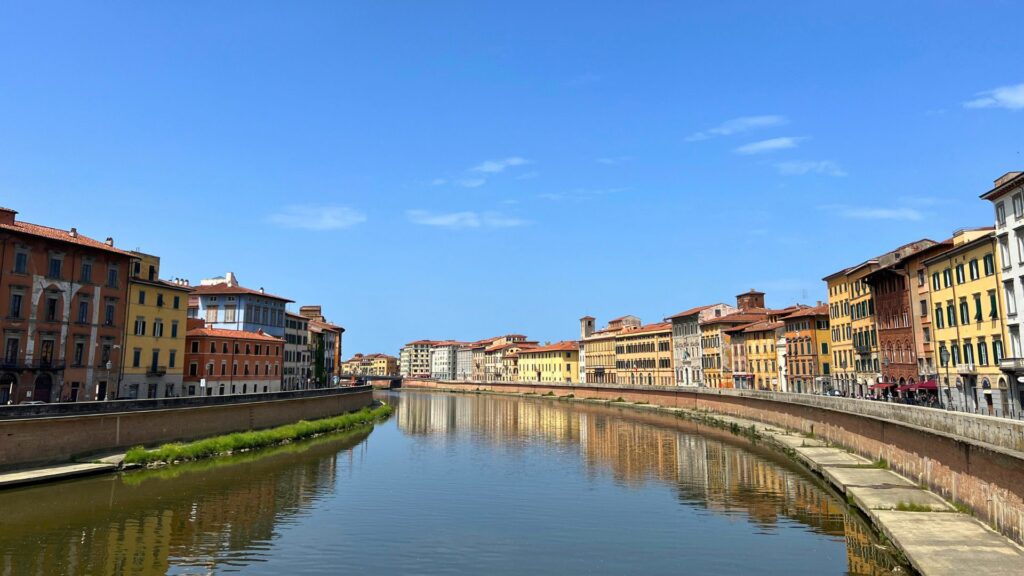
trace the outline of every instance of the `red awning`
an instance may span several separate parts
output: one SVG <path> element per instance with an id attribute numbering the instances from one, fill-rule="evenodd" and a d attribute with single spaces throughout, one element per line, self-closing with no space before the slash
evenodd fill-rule
<path id="1" fill-rule="evenodd" d="M 918 383 L 913 386 L 914 390 L 938 390 L 937 382 L 934 380 L 929 380 L 922 382 Z"/>
<path id="2" fill-rule="evenodd" d="M 910 391 L 914 385 L 910 384 L 906 384 L 898 386 L 897 391 L 902 392 Z"/>
<path id="3" fill-rule="evenodd" d="M 880 383 L 869 386 L 869 389 L 873 389 L 886 388 L 891 387 L 897 385 L 894 383 Z"/>

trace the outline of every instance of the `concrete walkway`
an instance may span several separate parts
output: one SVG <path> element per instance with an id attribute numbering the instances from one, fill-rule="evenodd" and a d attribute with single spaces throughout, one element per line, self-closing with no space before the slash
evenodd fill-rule
<path id="1" fill-rule="evenodd" d="M 753 428 L 759 435 L 794 453 L 797 458 L 824 478 L 866 514 L 880 531 L 900 550 L 915 569 L 925 576 L 957 576 L 968 572 L 993 576 L 1018 576 L 1024 573 L 1024 549 L 969 515 L 956 512 L 956 508 L 936 494 L 921 488 L 911 481 L 884 467 L 840 448 L 830 447 L 820 440 L 741 418 L 713 415 L 714 419 L 746 429 Z M 696 418 L 705 418 L 707 413 L 690 412 Z"/>
<path id="2" fill-rule="evenodd" d="M 75 477 L 118 471 L 124 466 L 124 454 L 114 454 L 97 459 L 93 462 L 64 464 L 26 469 L 5 473 L 0 473 L 0 489 L 30 484 L 37 484 Z"/>

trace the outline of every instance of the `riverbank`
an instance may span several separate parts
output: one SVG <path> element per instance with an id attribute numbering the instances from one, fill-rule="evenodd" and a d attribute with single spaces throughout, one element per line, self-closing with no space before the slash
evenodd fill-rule
<path id="1" fill-rule="evenodd" d="M 135 467 L 160 463 L 176 463 L 257 450 L 263 448 L 282 445 L 332 433 L 350 431 L 373 423 L 389 416 L 393 411 L 392 406 L 384 405 L 376 408 L 364 408 L 356 412 L 312 421 L 302 421 L 269 429 L 236 433 L 208 438 L 188 443 L 170 443 L 151 450 L 140 447 L 133 448 L 126 453 L 113 454 L 93 460 L 17 470 L 0 474 L 0 490 L 34 484 L 39 484 L 79 477 L 118 472 Z"/>
<path id="2" fill-rule="evenodd" d="M 1018 574 L 1024 562 L 1024 549 L 938 496 L 889 469 L 886 462 L 869 460 L 808 434 L 748 419 L 702 410 L 652 404 L 590 398 L 576 398 L 573 394 L 562 395 L 445 388 L 447 392 L 520 396 L 554 401 L 591 403 L 637 410 L 672 414 L 677 417 L 716 426 L 776 448 L 815 474 L 834 489 L 903 555 L 909 565 L 925 576 L 942 576 L 962 573 L 965 567 L 981 570 L 988 574 L 1005 575 Z"/>

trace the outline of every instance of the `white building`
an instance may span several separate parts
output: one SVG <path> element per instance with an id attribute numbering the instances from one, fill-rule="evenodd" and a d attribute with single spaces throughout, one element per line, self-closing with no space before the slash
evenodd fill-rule
<path id="1" fill-rule="evenodd" d="M 457 359 L 458 351 L 462 343 L 451 341 L 437 342 L 431 349 L 430 378 L 437 380 L 454 380 L 457 370 Z"/>
<path id="2" fill-rule="evenodd" d="M 993 188 L 980 197 L 993 202 L 995 214 L 995 232 L 999 246 L 1004 298 L 1004 315 L 1010 344 L 1007 356 L 1000 360 L 1000 368 L 1007 376 L 1006 381 L 1011 413 L 1020 413 L 1024 405 L 1024 352 L 1021 339 L 1022 323 L 1024 316 L 1024 172 L 1008 172 L 995 181 Z M 994 404 L 999 404 L 1001 399 L 993 398 Z M 993 395 L 1002 391 L 993 389 Z"/>
<path id="3" fill-rule="evenodd" d="M 420 340 L 409 343 L 401 349 L 399 358 L 400 366 L 400 375 L 404 377 L 423 378 L 429 378 L 431 374 L 431 349 L 435 342 L 430 340 Z"/>
<path id="4" fill-rule="evenodd" d="M 702 366 L 702 345 L 700 323 L 706 320 L 724 316 L 737 312 L 739 308 L 721 303 L 693 308 L 667 318 L 672 324 L 673 363 L 675 370 L 675 381 L 678 386 L 697 386 L 704 385 Z"/>
<path id="5" fill-rule="evenodd" d="M 282 387 L 283 391 L 305 389 L 309 385 L 311 356 L 309 346 L 309 320 L 299 315 L 287 311 L 285 323 L 285 339 Z"/>
<path id="6" fill-rule="evenodd" d="M 474 344 L 465 344 L 458 348 L 456 356 L 456 370 L 455 379 L 461 381 L 468 381 L 472 379 L 473 355 L 473 350 Z"/>

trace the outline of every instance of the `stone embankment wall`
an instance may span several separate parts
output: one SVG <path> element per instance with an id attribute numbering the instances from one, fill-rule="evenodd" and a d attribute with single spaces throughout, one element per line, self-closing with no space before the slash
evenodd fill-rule
<path id="1" fill-rule="evenodd" d="M 49 416 L 35 416 L 0 420 L 0 469 L 10 469 L 66 461 L 91 454 L 124 449 L 138 445 L 152 445 L 175 441 L 184 441 L 240 431 L 265 428 L 306 420 L 328 417 L 360 409 L 372 403 L 372 386 L 313 390 L 308 394 L 290 393 L 285 396 L 267 398 L 268 395 L 208 397 L 201 403 L 190 401 L 181 406 L 144 409 L 125 404 L 120 411 Z"/>
<path id="2" fill-rule="evenodd" d="M 1024 543 L 1024 422 L 913 406 L 844 398 L 741 390 L 723 390 L 702 388 L 642 387 L 603 385 L 449 382 L 405 379 L 403 387 L 473 391 L 478 389 L 498 392 L 573 395 L 579 398 L 617 399 L 708 411 L 752 419 L 812 434 L 875 461 L 885 460 L 890 468 L 948 499 L 970 507 L 974 515 L 1018 543 Z"/>

